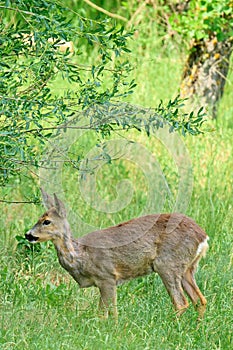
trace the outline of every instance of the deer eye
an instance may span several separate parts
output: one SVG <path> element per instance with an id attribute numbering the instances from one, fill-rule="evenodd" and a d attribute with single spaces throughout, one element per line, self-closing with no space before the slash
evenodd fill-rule
<path id="1" fill-rule="evenodd" d="M 52 222 L 49 220 L 45 220 L 43 223 L 43 225 L 48 225 Z"/>

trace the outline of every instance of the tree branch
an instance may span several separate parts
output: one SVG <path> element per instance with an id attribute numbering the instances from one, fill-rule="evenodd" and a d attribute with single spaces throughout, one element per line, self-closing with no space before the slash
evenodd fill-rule
<path id="1" fill-rule="evenodd" d="M 128 21 L 127 18 L 121 16 L 110 12 L 106 10 L 101 7 L 98 6 L 89 0 L 84 0 L 84 2 L 85 2 L 90 6 L 94 8 L 100 12 L 101 12 L 109 16 L 110 17 L 114 18 L 119 19 L 126 22 Z"/>

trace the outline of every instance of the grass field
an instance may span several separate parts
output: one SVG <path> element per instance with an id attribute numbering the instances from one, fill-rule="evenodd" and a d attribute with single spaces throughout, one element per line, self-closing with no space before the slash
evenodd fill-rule
<path id="1" fill-rule="evenodd" d="M 119 320 L 117 325 L 112 319 L 103 322 L 97 316 L 98 291 L 94 289 L 78 289 L 77 285 L 59 265 L 52 244 L 44 244 L 32 247 L 24 244 L 17 246 L 16 236 L 22 236 L 32 226 L 43 211 L 42 206 L 26 205 L 4 205 L 1 218 L 0 253 L 0 328 L 0 349 L 5 350 L 11 349 L 24 350 L 63 350 L 79 349 L 136 350 L 169 349 L 196 350 L 232 349 L 233 337 L 233 240 L 232 176 L 233 162 L 232 154 L 233 120 L 232 91 L 233 75 L 232 69 L 226 85 L 225 94 L 221 102 L 218 121 L 208 121 L 208 126 L 215 130 L 196 137 L 187 137 L 183 142 L 188 153 L 188 161 L 192 163 L 193 172 L 192 176 L 193 182 L 185 213 L 195 219 L 206 231 L 210 237 L 210 248 L 206 258 L 201 262 L 197 276 L 198 284 L 208 300 L 208 306 L 204 320 L 198 324 L 196 313 L 192 305 L 180 319 L 176 319 L 170 300 L 158 276 L 154 275 L 132 281 L 118 288 L 118 298 Z M 144 213 L 151 183 L 144 179 L 143 170 L 138 164 L 138 157 L 135 163 L 120 159 L 111 165 L 105 165 L 98 171 L 97 188 L 104 200 L 112 202 L 116 195 L 116 185 L 121 179 L 131 181 L 134 193 L 126 207 L 114 213 L 99 212 L 86 203 L 77 186 L 76 176 L 64 168 L 63 179 L 63 188 L 66 194 L 66 200 L 73 210 L 77 210 L 87 224 L 101 228 Z M 135 65 L 135 76 L 139 84 L 130 102 L 140 105 L 154 106 L 162 99 L 170 99 L 176 95 L 182 67 L 182 56 L 172 47 L 162 52 L 158 45 L 154 45 L 152 39 L 146 48 L 140 43 L 133 43 L 132 61 Z M 166 199 L 162 210 L 172 210 L 177 195 L 180 173 L 169 149 L 161 143 L 156 135 L 149 138 L 142 134 L 134 133 L 126 136 L 145 148 L 156 157 L 171 191 L 170 197 Z M 32 193 L 37 186 L 35 178 L 26 182 L 13 184 L 10 188 L 1 189 L 2 193 L 11 192 L 14 199 L 19 199 Z M 83 149 L 88 146 L 90 150 L 95 143 L 95 136 L 91 135 L 82 138 Z M 80 235 L 84 232 L 71 220 L 75 235 Z M 181 200 L 186 200 L 184 192 Z"/>

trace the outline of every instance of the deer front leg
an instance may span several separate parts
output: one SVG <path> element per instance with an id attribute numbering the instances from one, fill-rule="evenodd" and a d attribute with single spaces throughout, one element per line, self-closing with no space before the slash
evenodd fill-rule
<path id="1" fill-rule="evenodd" d="M 100 293 L 100 297 L 99 308 L 104 318 L 108 318 L 109 313 L 110 314 L 114 314 L 113 315 L 116 320 L 118 316 L 117 309 L 117 300 L 116 285 L 115 281 L 103 281 L 99 287 Z"/>

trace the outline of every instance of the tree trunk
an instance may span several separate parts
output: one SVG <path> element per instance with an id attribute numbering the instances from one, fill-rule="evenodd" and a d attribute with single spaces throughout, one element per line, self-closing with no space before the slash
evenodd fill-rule
<path id="1" fill-rule="evenodd" d="M 188 97 L 191 98 L 192 102 L 197 103 L 197 107 L 204 107 L 213 118 L 217 117 L 218 102 L 222 96 L 224 91 L 224 87 L 229 67 L 230 56 L 233 49 L 233 40 L 229 39 L 222 41 L 218 41 L 216 37 L 212 36 L 211 38 L 198 41 L 193 41 L 183 74 L 181 86 L 181 96 L 184 98 Z"/>

